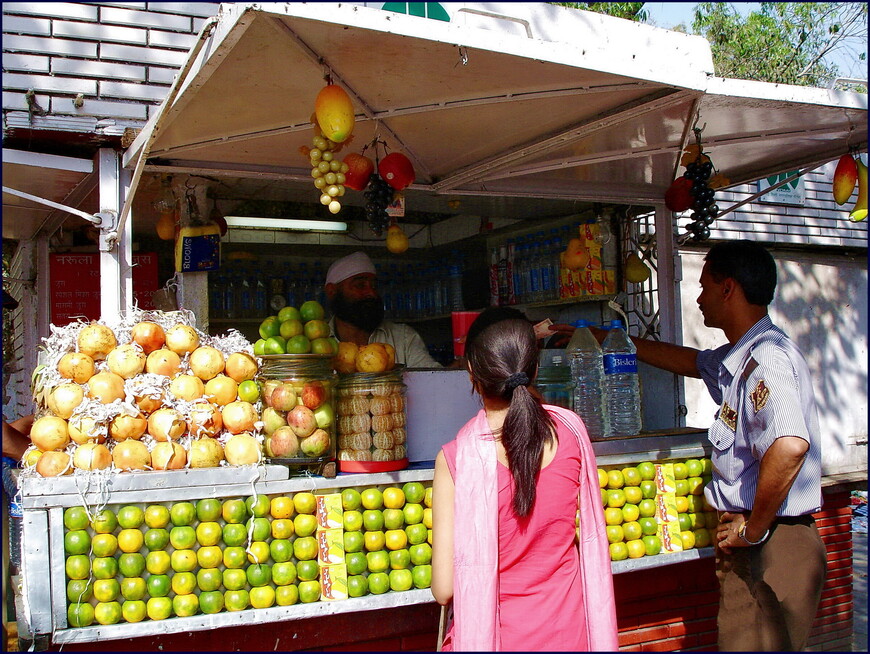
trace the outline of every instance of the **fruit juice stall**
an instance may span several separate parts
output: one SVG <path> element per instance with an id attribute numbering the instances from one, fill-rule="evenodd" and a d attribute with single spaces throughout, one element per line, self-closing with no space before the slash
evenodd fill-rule
<path id="1" fill-rule="evenodd" d="M 52 429 L 22 479 L 25 559 L 19 586 L 19 619 L 42 649 L 177 649 L 432 649 L 439 613 L 427 588 L 431 508 L 427 499 L 435 453 L 476 410 L 465 373 L 451 370 L 398 370 L 407 421 L 399 444 L 393 422 L 390 462 L 403 453 L 407 466 L 335 474 L 335 465 L 352 462 L 338 450 L 387 451 L 365 438 L 365 448 L 351 446 L 352 405 L 296 439 L 304 456 L 278 466 L 266 420 L 279 396 L 266 392 L 269 364 L 291 360 L 232 330 L 220 337 L 212 327 L 214 267 L 185 268 L 183 242 L 215 236 L 195 221 L 179 226 L 178 298 L 183 310 L 143 312 L 131 305 L 129 258 L 134 230 L 153 229 L 159 215 L 147 189 L 169 176 L 186 179 L 186 217 L 208 215 L 208 185 L 231 188 L 247 200 L 280 187 L 284 198 L 315 208 L 303 218 L 344 219 L 345 233 L 244 227 L 244 217 L 214 218 L 228 228 L 223 247 L 328 260 L 362 247 L 377 255 L 371 236 L 387 231 L 389 252 L 407 258 L 464 249 L 471 272 L 488 268 L 487 251 L 542 225 L 587 223 L 603 203 L 614 218 L 605 225 L 622 234 L 600 250 L 598 275 L 576 263 L 591 291 L 573 296 L 525 298 L 520 306 L 533 318 L 607 314 L 619 289 L 649 280 L 647 267 L 655 262 L 655 333 L 664 340 L 678 341 L 676 228 L 665 194 L 684 167 L 707 155 L 736 185 L 776 171 L 818 167 L 859 141 L 866 150 L 866 96 L 714 78 L 709 46 L 697 37 L 541 3 L 503 7 L 464 4 L 444 21 L 343 3 L 230 4 L 204 26 L 164 103 L 118 162 L 124 189 L 116 220 L 104 215 L 102 323 L 112 325 L 118 350 L 131 341 L 137 323 L 158 323 L 168 335 L 175 327 L 211 350 L 201 369 L 221 363 L 234 382 L 220 411 L 197 405 L 193 348 L 155 362 L 138 396 L 157 386 L 158 404 L 148 409 L 146 451 L 108 432 L 112 412 L 63 418 L 78 391 L 54 399 L 53 386 L 76 386 L 49 376 L 42 404 L 57 420 L 67 420 L 72 452 L 52 441 Z M 717 592 L 707 529 L 714 518 L 701 493 L 710 473 L 705 431 L 681 424 L 679 381 L 645 369 L 644 430 L 636 436 L 594 443 L 612 552 L 621 646 L 666 649 L 713 646 Z M 822 610 L 840 611 L 847 584 L 839 562 L 848 498 L 831 478 L 820 522 L 833 562 Z M 62 355 L 80 351 L 78 326 L 56 329 L 55 368 Z M 706 219 L 716 219 L 708 201 L 684 238 L 703 240 Z M 365 184 L 353 178 L 366 155 L 377 160 L 378 177 Z M 370 430 L 378 394 L 363 386 Z M 581 232 L 580 245 L 593 249 L 603 239 Z M 105 445 L 88 436 L 97 423 L 105 425 Z M 643 244 L 635 226 L 642 213 L 649 229 Z M 388 153 L 402 153 L 396 166 L 384 166 Z M 401 194 L 384 191 L 398 175 Z M 73 465 L 74 475 L 48 477 Z M 240 372 L 228 373 L 231 356 Z"/>

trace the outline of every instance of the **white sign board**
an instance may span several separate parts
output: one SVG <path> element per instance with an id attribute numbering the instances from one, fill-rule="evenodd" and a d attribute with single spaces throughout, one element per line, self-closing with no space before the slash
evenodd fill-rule
<path id="1" fill-rule="evenodd" d="M 759 198 L 759 202 L 804 206 L 806 197 L 804 179 L 803 175 L 767 193 Z M 783 180 L 797 173 L 797 170 L 766 177 L 757 181 L 757 192 L 762 192 L 777 184 Z"/>

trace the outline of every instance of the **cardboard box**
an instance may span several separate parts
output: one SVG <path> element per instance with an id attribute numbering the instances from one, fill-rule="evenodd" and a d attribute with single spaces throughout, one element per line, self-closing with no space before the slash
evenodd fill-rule
<path id="1" fill-rule="evenodd" d="M 326 565 L 320 567 L 321 601 L 333 601 L 344 600 L 348 598 L 347 571 L 345 563 L 336 565 Z"/>
<path id="2" fill-rule="evenodd" d="M 316 534 L 318 549 L 318 563 L 322 566 L 343 563 L 345 555 L 344 542 L 344 529 L 319 529 Z"/>
<path id="3" fill-rule="evenodd" d="M 605 292 L 605 285 L 604 270 L 594 270 L 590 272 L 592 295 L 603 295 Z"/>
<path id="4" fill-rule="evenodd" d="M 606 269 L 603 271 L 604 275 L 604 293 L 608 295 L 615 295 L 617 292 L 616 275 L 616 271 L 612 269 Z"/>
<path id="5" fill-rule="evenodd" d="M 318 529 L 334 529 L 343 527 L 343 507 L 340 493 L 331 493 L 333 494 L 316 495 L 316 511 L 317 525 Z"/>

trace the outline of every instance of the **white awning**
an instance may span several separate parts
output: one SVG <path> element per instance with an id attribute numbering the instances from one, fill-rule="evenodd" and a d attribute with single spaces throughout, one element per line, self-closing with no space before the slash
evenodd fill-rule
<path id="1" fill-rule="evenodd" d="M 279 178 L 316 201 L 307 157 L 300 155 L 299 146 L 309 145 L 314 102 L 327 74 L 351 95 L 357 114 L 351 151 L 358 152 L 377 135 L 413 161 L 418 179 L 408 193 L 409 205 L 428 211 L 447 211 L 447 200 L 459 196 L 645 203 L 659 202 L 680 168 L 680 152 L 693 139 L 692 126 L 703 127 L 703 143 L 718 169 L 736 184 L 829 161 L 850 150 L 867 151 L 867 95 L 715 78 L 709 47 L 704 39 L 596 14 L 544 6 L 541 11 L 561 11 L 560 19 L 572 20 L 572 42 L 548 41 L 340 3 L 223 4 L 219 21 L 172 104 L 165 107 L 156 132 L 153 118 L 124 157 L 130 167 L 153 134 L 148 168 L 220 176 Z"/>

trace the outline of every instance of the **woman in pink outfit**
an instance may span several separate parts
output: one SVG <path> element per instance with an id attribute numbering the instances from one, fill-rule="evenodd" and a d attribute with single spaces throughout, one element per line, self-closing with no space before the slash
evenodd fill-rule
<path id="1" fill-rule="evenodd" d="M 533 651 L 613 651 L 618 649 L 612 580 L 594 456 L 583 423 L 575 413 L 542 403 L 531 385 L 537 372 L 538 349 L 531 325 L 525 319 L 498 319 L 499 312 L 485 311 L 473 324 L 467 336 L 466 355 L 473 386 L 485 406 L 439 454 L 435 461 L 432 595 L 444 606 L 452 601 L 454 619 L 444 640 L 443 650 L 484 651 L 514 650 Z M 579 549 L 576 535 L 579 506 Z"/>

